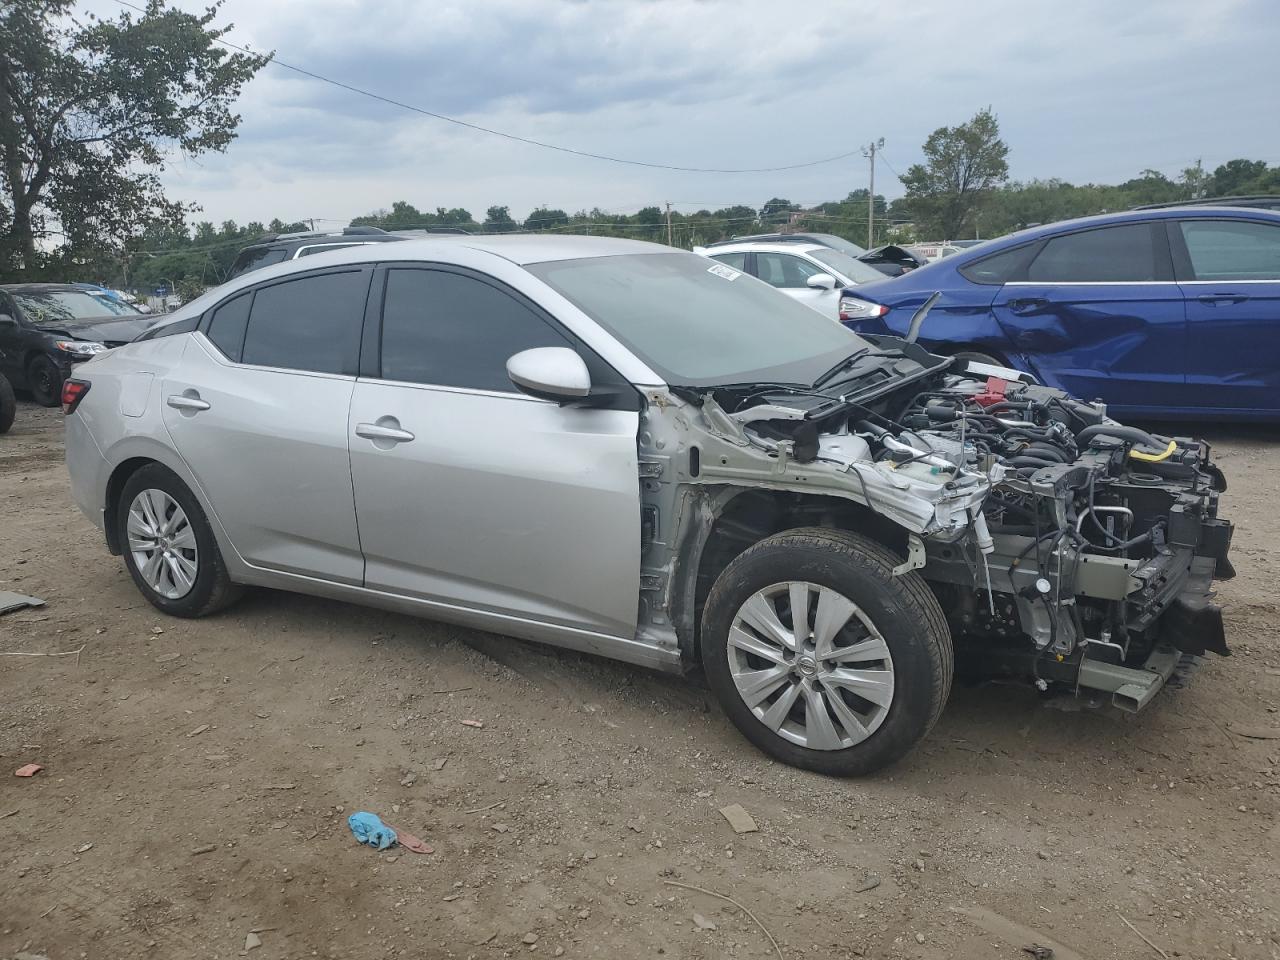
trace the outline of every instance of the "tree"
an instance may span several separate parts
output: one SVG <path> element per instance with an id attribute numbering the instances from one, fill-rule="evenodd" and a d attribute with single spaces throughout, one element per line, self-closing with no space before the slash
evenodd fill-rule
<path id="1" fill-rule="evenodd" d="M 924 234 L 936 233 L 938 239 L 960 238 L 968 234 L 976 208 L 989 192 L 1008 178 L 1007 146 L 999 137 L 998 119 L 989 107 L 979 111 L 969 122 L 953 127 L 941 127 L 930 135 L 923 147 L 926 163 L 912 165 L 901 179 L 906 189 L 905 199 L 914 219 Z"/>
<path id="2" fill-rule="evenodd" d="M 541 207 L 532 211 L 525 220 L 523 225 L 526 230 L 543 230 L 558 226 L 569 224 L 569 217 L 564 210 Z"/>
<path id="3" fill-rule="evenodd" d="M 227 148 L 241 119 L 231 109 L 242 88 L 269 58 L 228 51 L 217 42 L 231 27 L 215 27 L 216 5 L 197 15 L 166 7 L 163 0 L 147 0 L 145 13 L 121 12 L 116 19 L 73 18 L 73 0 L 9 0 L 0 7 L 0 223 L 0 270 L 36 270 L 45 238 L 59 236 L 72 251 L 119 243 L 151 219 L 180 223 L 182 207 L 165 199 L 158 176 L 172 147 L 190 156 Z"/>
<path id="4" fill-rule="evenodd" d="M 1245 159 L 1233 159 L 1215 169 L 1211 176 L 1207 194 L 1216 197 L 1235 196 L 1267 192 L 1280 186 L 1280 177 L 1275 176 L 1280 170 L 1270 170 L 1266 161 L 1252 161 Z"/>
<path id="5" fill-rule="evenodd" d="M 484 232 L 489 233 L 504 233 L 519 230 L 519 225 L 512 219 L 508 206 L 490 206 L 486 212 L 486 218 L 482 225 Z"/>
<path id="6" fill-rule="evenodd" d="M 1138 177 L 1122 183 L 1119 188 L 1131 199 L 1133 205 L 1172 202 L 1187 199 L 1182 188 L 1162 173 L 1153 169 L 1143 169 Z"/>
<path id="7" fill-rule="evenodd" d="M 800 210 L 799 206 L 783 198 L 774 197 L 765 203 L 759 212 L 759 218 L 762 225 L 782 225 L 788 222 L 790 212 Z"/>

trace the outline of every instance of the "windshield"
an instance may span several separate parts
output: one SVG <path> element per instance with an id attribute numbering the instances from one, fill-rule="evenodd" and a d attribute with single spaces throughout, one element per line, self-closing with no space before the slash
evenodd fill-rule
<path id="1" fill-rule="evenodd" d="M 809 251 L 809 256 L 832 268 L 848 280 L 856 284 L 884 279 L 884 274 L 864 262 L 855 259 L 837 250 L 829 249 L 815 249 Z"/>
<path id="2" fill-rule="evenodd" d="M 726 265 L 689 253 L 656 253 L 555 261 L 525 267 L 576 305 L 673 385 L 702 386 L 749 382 L 810 383 L 835 362 L 867 343 L 843 326 L 761 282 Z"/>
<path id="3" fill-rule="evenodd" d="M 105 292 L 91 291 L 48 291 L 10 292 L 26 319 L 37 326 L 56 325 L 70 321 L 123 317 L 134 318 L 142 316 L 141 312 Z"/>

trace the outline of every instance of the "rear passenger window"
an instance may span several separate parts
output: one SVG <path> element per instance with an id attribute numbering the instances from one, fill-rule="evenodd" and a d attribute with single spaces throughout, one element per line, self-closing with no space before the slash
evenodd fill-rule
<path id="1" fill-rule="evenodd" d="M 388 272 L 382 324 L 381 373 L 383 379 L 508 392 L 516 392 L 506 372 L 506 361 L 514 354 L 533 347 L 570 346 L 570 342 L 521 301 L 494 286 L 470 276 L 437 270 L 393 269 Z"/>
<path id="2" fill-rule="evenodd" d="M 745 271 L 745 265 L 746 253 L 732 253 L 718 254 L 711 257 L 711 258 L 740 271 Z"/>
<path id="3" fill-rule="evenodd" d="M 231 360 L 239 362 L 247 324 L 252 296 L 252 292 L 242 294 L 216 308 L 212 315 L 207 333 L 208 338 Z"/>
<path id="4" fill-rule="evenodd" d="M 1159 269 L 1151 225 L 1145 222 L 1091 230 L 1050 239 L 1028 269 L 1027 280 L 1034 282 L 1137 282 L 1164 279 L 1168 272 Z"/>
<path id="5" fill-rule="evenodd" d="M 1193 220 L 1180 222 L 1180 226 L 1187 248 L 1195 279 L 1222 282 L 1245 280 L 1280 280 L 1280 226 L 1246 221 Z"/>
<path id="6" fill-rule="evenodd" d="M 242 359 L 243 363 L 325 373 L 356 375 L 358 365 L 359 343 L 368 285 L 368 274 L 362 270 L 304 277 L 259 288 L 254 298 L 244 340 Z"/>

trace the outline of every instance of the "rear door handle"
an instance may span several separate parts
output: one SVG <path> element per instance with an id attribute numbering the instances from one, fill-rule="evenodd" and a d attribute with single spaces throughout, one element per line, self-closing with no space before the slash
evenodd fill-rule
<path id="1" fill-rule="evenodd" d="M 416 437 L 413 433 L 400 428 L 394 417 L 383 417 L 376 423 L 361 423 L 356 426 L 355 432 L 357 436 L 374 441 L 387 441 L 393 443 L 400 443 L 413 441 Z"/>
<path id="2" fill-rule="evenodd" d="M 1215 306 L 1221 303 L 1237 304 L 1247 300 L 1249 296 L 1241 294 L 1207 294 L 1198 296 L 1197 299 L 1202 303 Z"/>
<path id="3" fill-rule="evenodd" d="M 210 403 L 201 399 L 197 396 L 177 395 L 172 395 L 167 398 L 167 405 L 173 408 L 181 410 L 198 411 L 202 411 L 210 409 Z"/>
<path id="4" fill-rule="evenodd" d="M 1039 308 L 1047 305 L 1049 301 L 1045 298 L 1016 298 L 1008 301 L 1008 306 L 1015 311 Z"/>

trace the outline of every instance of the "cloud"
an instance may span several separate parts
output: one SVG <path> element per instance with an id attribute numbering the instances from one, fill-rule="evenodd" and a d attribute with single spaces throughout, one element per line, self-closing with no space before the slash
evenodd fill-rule
<path id="1" fill-rule="evenodd" d="M 841 153 L 882 135 L 887 140 L 876 188 L 892 196 L 901 192 L 890 172 L 904 172 L 930 132 L 990 104 L 1000 117 L 1014 176 L 1116 182 L 1148 166 L 1174 172 L 1201 156 L 1210 167 L 1237 155 L 1280 162 L 1280 129 L 1269 123 L 1271 88 L 1258 71 L 1280 39 L 1280 14 L 1269 0 L 1143 0 L 1034 4 L 1019 0 L 969 0 L 962 4 L 786 4 L 773 0 L 390 0 L 227 1 L 222 17 L 237 24 L 232 40 L 276 52 L 283 61 L 405 102 L 519 135 L 601 153 L 684 166 L 745 167 L 781 165 Z M 544 203 L 566 208 L 632 209 L 669 200 L 713 207 L 783 196 L 803 203 L 840 197 L 868 182 L 862 158 L 777 174 L 701 175 L 650 170 L 570 157 L 464 130 L 271 66 L 250 84 L 237 108 L 245 120 L 228 153 L 172 165 L 165 177 L 173 196 L 202 203 L 210 219 L 347 218 L 404 198 L 423 208 L 507 204 L 518 214 Z M 115 12 L 111 0 L 88 0 L 99 13 Z M 205 0 L 176 0 L 194 10 Z"/>

